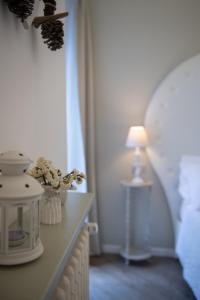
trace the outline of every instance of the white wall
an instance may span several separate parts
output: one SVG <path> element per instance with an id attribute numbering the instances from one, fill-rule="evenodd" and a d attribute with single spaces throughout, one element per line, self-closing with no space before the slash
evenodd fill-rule
<path id="1" fill-rule="evenodd" d="M 143 123 L 145 112 L 154 90 L 167 73 L 184 60 L 198 53 L 200 49 L 200 20 L 199 16 L 200 6 L 200 0 L 95 0 L 91 0 L 93 23 L 95 59 L 95 78 L 96 126 L 97 148 L 97 182 L 99 202 L 101 230 L 101 237 L 104 245 L 120 245 L 123 239 L 124 210 L 123 191 L 119 183 L 121 179 L 130 175 L 130 169 L 132 153 L 125 148 L 125 142 L 129 126 Z M 155 247 L 171 247 L 173 243 L 173 237 L 172 226 L 166 200 L 158 181 L 151 171 L 154 182 L 151 201 L 151 244 Z M 138 192 L 139 201 L 146 196 L 141 192 Z M 131 212 L 135 218 L 134 211 Z"/>
<path id="2" fill-rule="evenodd" d="M 40 154 L 56 163 L 54 164 L 64 170 L 66 163 L 65 97 L 65 62 L 64 49 L 53 52 L 48 50 L 41 37 L 39 29 L 30 28 L 29 30 L 25 30 L 19 20 L 12 14 L 8 10 L 1 0 L 0 7 L 0 151 L 11 149 L 17 149 L 25 153 L 35 160 Z M 42 15 L 43 1 L 36 1 L 34 14 L 29 18 L 30 23 L 34 15 Z M 64 10 L 64 1 L 58 1 L 58 11 Z"/>

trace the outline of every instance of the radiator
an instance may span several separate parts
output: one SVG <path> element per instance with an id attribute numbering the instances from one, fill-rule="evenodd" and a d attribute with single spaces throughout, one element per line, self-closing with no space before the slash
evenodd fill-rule
<path id="1" fill-rule="evenodd" d="M 88 296 L 89 290 L 89 235 L 97 231 L 96 224 L 88 224 L 90 225 L 85 225 L 80 234 L 77 240 L 74 248 L 72 251 L 71 255 L 62 275 L 54 294 L 53 300 L 89 300 L 89 294 Z"/>

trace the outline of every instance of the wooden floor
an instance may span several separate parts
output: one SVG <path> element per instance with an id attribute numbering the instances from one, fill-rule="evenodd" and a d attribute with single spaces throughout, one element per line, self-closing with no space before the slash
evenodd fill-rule
<path id="1" fill-rule="evenodd" d="M 152 258 L 148 261 L 140 263 L 135 263 L 131 262 L 130 266 L 125 265 L 123 259 L 116 255 L 103 255 L 99 257 L 92 257 L 90 263 L 90 300 L 195 300 L 193 293 L 185 282 L 182 277 L 182 270 L 177 260 L 165 258 Z"/>

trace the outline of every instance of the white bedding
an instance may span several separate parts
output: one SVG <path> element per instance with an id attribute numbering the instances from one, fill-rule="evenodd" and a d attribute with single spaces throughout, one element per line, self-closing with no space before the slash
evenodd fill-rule
<path id="1" fill-rule="evenodd" d="M 185 279 L 191 287 L 194 293 L 198 300 L 200 300 L 200 211 L 195 210 L 192 208 L 188 208 L 187 213 L 185 213 L 182 221 L 178 238 L 177 242 L 176 251 L 179 258 L 183 267 L 183 275 Z"/>
<path id="2" fill-rule="evenodd" d="M 200 207 L 200 156 L 194 156 L 184 155 L 181 159 L 180 165 L 179 186 L 178 190 L 182 198 L 182 201 L 180 209 L 180 217 L 181 221 L 184 217 L 184 214 L 187 213 L 188 207 L 190 210 L 190 206 L 194 208 L 195 209 L 199 209 Z"/>
<path id="3" fill-rule="evenodd" d="M 176 250 L 178 256 L 181 263 L 183 267 L 183 275 L 185 279 L 191 287 L 198 300 L 200 300 L 200 156 L 182 156 L 180 164 L 179 188 L 179 192 L 182 198 L 182 201 L 180 215 L 181 219 L 177 241 Z"/>

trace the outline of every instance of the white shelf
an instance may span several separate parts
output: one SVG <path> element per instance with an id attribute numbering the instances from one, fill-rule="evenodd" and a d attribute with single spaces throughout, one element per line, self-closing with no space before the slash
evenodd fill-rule
<path id="1" fill-rule="evenodd" d="M 121 254 L 121 256 L 128 260 L 140 261 L 143 260 L 149 259 L 152 255 L 151 251 L 149 249 L 141 248 L 131 247 L 128 253 L 126 250 L 122 249 Z"/>
<path id="2" fill-rule="evenodd" d="M 122 182 L 120 183 L 126 187 L 138 188 L 151 187 L 153 184 L 153 182 L 148 180 L 143 182 L 144 183 L 138 184 L 136 184 L 129 180 L 123 180 L 119 181 Z"/>

